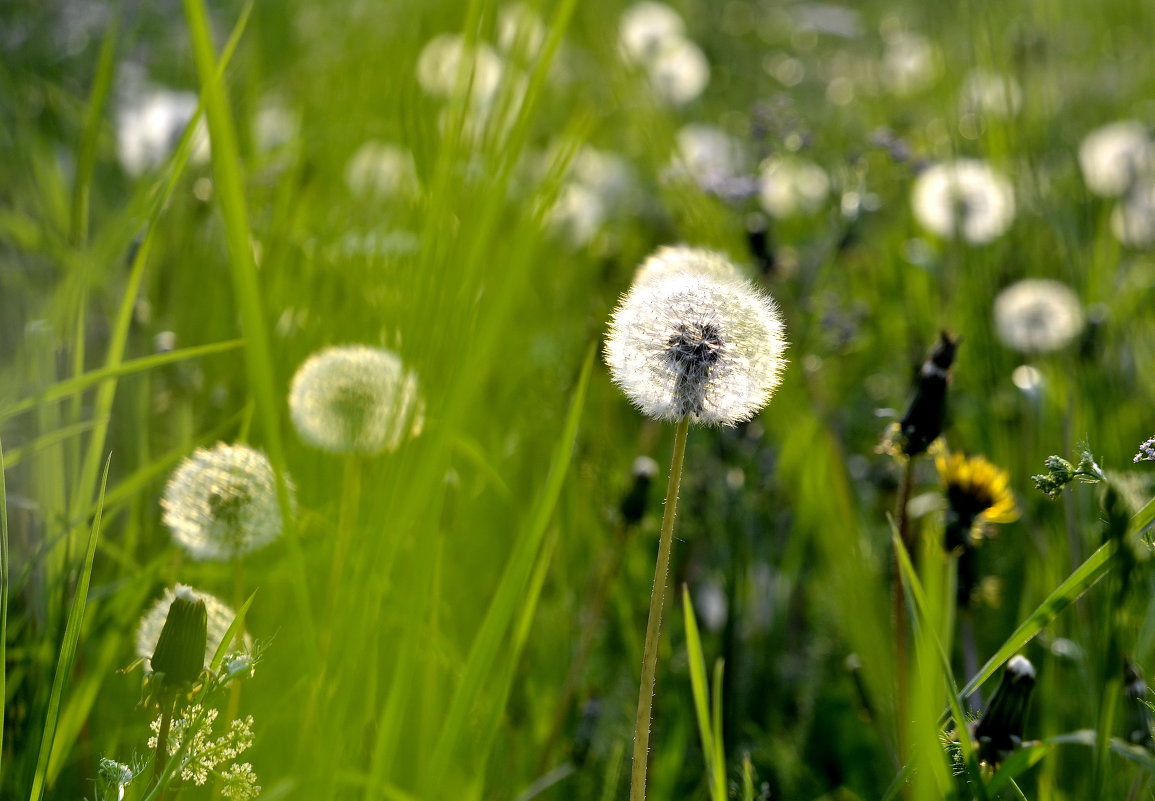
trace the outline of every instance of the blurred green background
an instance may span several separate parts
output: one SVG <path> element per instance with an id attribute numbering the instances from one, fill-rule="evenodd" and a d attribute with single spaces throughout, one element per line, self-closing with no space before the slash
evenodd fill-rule
<path id="1" fill-rule="evenodd" d="M 0 11 L 0 410 L 8 509 L 7 618 L 0 797 L 97 798 L 98 759 L 147 757 L 148 725 L 132 643 L 137 620 L 165 587 L 183 581 L 238 605 L 256 590 L 245 628 L 267 647 L 238 701 L 257 733 L 250 760 L 268 798 L 603 799 L 624 797 L 670 427 L 644 420 L 612 385 L 598 356 L 607 318 L 639 262 L 659 245 L 683 242 L 724 251 L 780 302 L 791 350 L 784 385 L 757 420 L 730 430 L 691 429 L 666 611 L 652 742 L 651 798 L 708 798 L 681 613 L 683 583 L 695 602 L 707 664 L 721 657 L 726 770 L 735 797 L 878 799 L 899 774 L 890 601 L 890 523 L 902 466 L 874 450 L 891 416 L 902 415 L 918 366 L 942 329 L 961 337 L 945 437 L 953 450 L 984 455 L 1009 472 L 1021 515 L 978 549 L 988 594 L 970 611 L 980 665 L 1103 540 L 1098 488 L 1078 485 L 1053 502 L 1030 485 L 1050 453 L 1071 458 L 1083 440 L 1136 509 L 1151 496 L 1151 466 L 1131 459 L 1155 428 L 1155 325 L 1151 241 L 1121 242 L 1112 215 L 1155 223 L 1149 174 L 1137 171 L 1120 199 L 1092 194 L 1079 161 L 1080 142 L 1095 128 L 1123 118 L 1155 123 L 1155 6 L 1140 0 L 922 3 L 672 2 L 710 72 L 702 92 L 672 102 L 618 46 L 626 5 L 602 1 L 511 4 L 437 2 L 119 3 L 6 0 Z M 1151 575 L 1141 563 L 1108 575 L 1022 649 L 1040 673 L 1024 733 L 1032 740 L 1101 727 L 1127 739 L 1120 658 L 1152 663 Z M 419 377 L 426 405 L 426 430 L 394 452 L 353 462 L 308 448 L 291 428 L 284 400 L 296 366 L 321 347 L 352 342 L 392 348 Z M 157 502 L 170 472 L 197 447 L 242 441 L 264 450 L 297 487 L 298 513 L 282 540 L 236 564 L 196 563 L 172 544 Z M 927 165 L 960 157 L 985 160 L 1014 186 L 1014 222 L 989 244 L 928 232 L 911 211 L 910 190 Z M 1109 754 L 1072 743 L 1047 745 L 1017 781 L 1027 798 L 1150 798 L 1153 760 L 1138 748 Z M 1059 279 L 1077 293 L 1086 322 L 1075 339 L 1050 353 L 1019 353 L 998 339 L 991 309 L 1000 290 L 1025 276 Z M 208 161 L 192 145 L 187 96 L 177 123 L 133 115 L 158 88 L 197 95 L 215 68 L 196 64 L 194 41 L 209 32 L 218 59 L 233 35 Z M 942 495 L 931 459 L 913 464 L 923 563 L 949 568 L 940 550 Z M 433 60 L 447 80 L 440 95 L 423 88 L 418 59 L 430 40 L 449 33 L 498 66 Z M 781 160 L 821 167 L 820 193 L 788 185 L 786 207 L 763 203 L 763 166 Z M 660 463 L 641 525 L 626 526 L 619 510 L 639 454 Z M 700 170 L 672 167 L 691 123 L 732 137 Z M 912 727 L 933 740 L 946 680 L 931 658 Z M 73 663 L 61 674 L 58 715 L 52 701 L 71 602 L 91 575 Z M 979 791 L 948 779 L 945 751 L 917 784 L 917 797 L 973 797 Z M 934 618 L 960 686 L 969 679 L 946 606 Z M 125 158 L 137 128 L 164 130 L 150 164 Z M 107 459 L 101 527 L 90 572 L 83 557 Z M 340 527 L 352 548 L 339 581 L 329 574 Z M 694 80 L 693 67 L 673 62 L 668 86 Z M 971 93 L 975 74 L 993 75 L 994 96 Z M 126 797 L 144 798 L 145 776 Z"/>

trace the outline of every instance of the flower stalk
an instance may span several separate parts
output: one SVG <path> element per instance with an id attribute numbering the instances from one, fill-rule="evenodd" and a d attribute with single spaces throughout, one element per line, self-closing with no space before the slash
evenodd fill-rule
<path id="1" fill-rule="evenodd" d="M 661 620 L 672 549 L 673 531 L 690 417 L 683 417 L 676 425 L 667 489 L 644 646 L 642 675 L 636 719 L 630 797 L 631 801 L 645 801 L 649 744 L 653 697 L 655 691 Z"/>

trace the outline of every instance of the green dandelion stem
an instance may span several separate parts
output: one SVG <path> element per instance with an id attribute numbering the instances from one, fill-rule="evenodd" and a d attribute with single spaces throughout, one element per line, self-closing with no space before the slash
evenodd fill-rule
<path id="1" fill-rule="evenodd" d="M 362 458 L 352 453 L 344 458 L 341 498 L 338 513 L 338 524 L 330 584 L 331 599 L 336 594 L 336 590 L 341 584 L 341 579 L 357 520 L 361 494 Z"/>
<path id="2" fill-rule="evenodd" d="M 167 760 L 168 740 L 176 699 L 174 695 L 166 701 L 162 711 L 161 722 L 157 737 L 157 743 L 154 761 L 153 778 L 154 786 L 159 788 L 164 777 Z"/>
<path id="3" fill-rule="evenodd" d="M 907 650 L 907 608 L 898 553 L 896 550 L 893 563 L 893 617 L 895 648 L 896 703 L 898 715 L 897 726 L 897 737 L 900 759 L 908 759 L 906 734 L 908 702 Z M 906 460 L 896 510 L 898 539 L 907 552 L 911 552 L 911 542 L 907 509 L 912 491 L 914 455 Z"/>
<path id="4" fill-rule="evenodd" d="M 683 416 L 676 426 L 663 519 L 648 618 L 644 650 L 642 674 L 636 720 L 630 797 L 631 801 L 645 801 L 646 785 L 652 705 L 656 682 L 660 625 L 667 577 L 670 563 L 674 524 L 690 416 Z"/>

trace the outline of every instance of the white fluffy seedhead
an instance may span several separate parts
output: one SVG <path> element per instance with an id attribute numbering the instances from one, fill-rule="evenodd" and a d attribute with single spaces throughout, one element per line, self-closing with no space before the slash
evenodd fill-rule
<path id="1" fill-rule="evenodd" d="M 605 358 L 615 382 L 644 414 L 656 419 L 675 421 L 687 417 L 705 425 L 732 425 L 749 419 L 767 404 L 780 381 L 786 345 L 781 320 L 773 300 L 739 275 L 722 255 L 698 249 L 679 247 L 661 249 L 654 258 L 662 262 L 658 269 L 648 262 L 613 314 L 605 346 Z"/>
<path id="2" fill-rule="evenodd" d="M 1015 215 L 1014 191 L 1009 181 L 983 161 L 972 159 L 961 159 L 932 166 L 919 175 L 912 192 L 912 203 L 915 216 L 925 228 L 943 237 L 956 237 L 973 244 L 983 244 L 998 238 L 1010 227 Z"/>
<path id="3" fill-rule="evenodd" d="M 300 366 L 292 380 L 289 403 L 292 420 L 302 439 L 317 448 L 331 452 L 371 454 L 394 450 L 406 439 L 420 433 L 424 419 L 424 405 L 421 399 L 416 375 L 405 368 L 400 358 L 391 351 L 365 346 L 345 346 L 325 349 L 313 355 Z"/>
<path id="4" fill-rule="evenodd" d="M 1055 351 L 1067 345 L 1084 329 L 1085 320 L 1082 305 L 1077 294 L 1064 283 L 1050 279 L 1023 279 L 1003 289 L 995 299 L 993 313 L 996 332 L 1000 340 L 1010 348 L 1027 353 L 1039 353 Z"/>
<path id="5" fill-rule="evenodd" d="M 246 446 L 220 443 L 210 449 L 198 449 L 175 469 L 162 495 L 163 522 L 170 528 L 175 542 L 197 560 L 225 560 L 235 558 L 264 547 L 281 535 L 282 523 L 274 472 L 265 453 Z"/>

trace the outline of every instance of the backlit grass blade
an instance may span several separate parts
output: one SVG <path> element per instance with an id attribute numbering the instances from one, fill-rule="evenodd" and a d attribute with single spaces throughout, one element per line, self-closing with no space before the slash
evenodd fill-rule
<path id="1" fill-rule="evenodd" d="M 96 547 L 101 527 L 103 507 L 99 505 L 89 535 L 84 560 L 81 565 L 73 600 L 67 619 L 48 702 L 37 761 L 29 797 L 30 801 L 41 801 L 45 792 L 49 765 L 65 684 L 70 678 L 83 622 Z M 100 489 L 100 498 L 104 494 L 111 457 L 106 462 Z"/>
<path id="2" fill-rule="evenodd" d="M 427 765 L 426 782 L 433 790 L 428 795 L 436 798 L 449 769 L 450 761 L 457 748 L 468 716 L 510 628 L 531 575 L 535 560 L 558 500 L 570 462 L 592 370 L 594 352 L 592 348 L 587 355 L 563 426 L 552 454 L 548 473 L 523 531 L 507 564 L 496 593 L 470 649 L 460 682 L 454 694 L 434 750 Z"/>
<path id="3" fill-rule="evenodd" d="M 708 685 L 705 661 L 689 588 L 683 585 L 683 614 L 692 693 L 702 746 L 706 761 L 706 770 L 710 795 L 713 801 L 726 801 L 725 766 L 718 764 L 719 749 L 715 743 L 720 743 L 721 732 L 716 728 L 710 708 L 710 689 Z"/>
<path id="4" fill-rule="evenodd" d="M 88 104 L 85 111 L 82 136 L 77 159 L 76 174 L 73 185 L 70 226 L 73 245 L 83 246 L 88 240 L 89 200 L 102 120 L 107 102 L 111 92 L 116 61 L 115 56 L 119 35 L 119 16 L 110 13 L 110 21 L 102 42 Z"/>
<path id="5" fill-rule="evenodd" d="M 233 620 L 223 636 L 210 662 L 209 669 L 214 673 L 218 672 L 222 663 L 238 634 L 243 630 L 245 617 L 256 596 L 257 592 L 255 589 L 237 611 Z"/>
<path id="6" fill-rule="evenodd" d="M 7 657 L 6 653 L 9 582 L 9 573 L 7 495 L 5 472 L 6 468 L 2 441 L 0 441 L 0 774 L 3 774 L 3 757 L 4 753 L 3 740 L 5 712 L 7 695 L 6 678 Z"/>
<path id="7" fill-rule="evenodd" d="M 1047 597 L 1015 630 L 964 688 L 958 698 L 963 700 L 982 685 L 1004 663 L 1108 572 L 1117 547 L 1117 540 L 1110 540 L 1097 550 Z"/>

